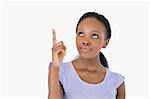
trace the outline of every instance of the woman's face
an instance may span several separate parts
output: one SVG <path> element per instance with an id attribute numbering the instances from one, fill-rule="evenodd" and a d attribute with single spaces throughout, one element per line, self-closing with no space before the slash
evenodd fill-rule
<path id="1" fill-rule="evenodd" d="M 103 23 L 98 20 L 94 18 L 87 18 L 83 20 L 79 23 L 77 30 L 76 39 L 76 43 L 77 49 L 79 53 L 80 57 L 88 59 L 95 57 L 98 55 L 101 49 L 101 48 L 105 48 L 107 45 L 109 41 L 109 39 L 105 40 L 105 37 L 106 29 Z"/>

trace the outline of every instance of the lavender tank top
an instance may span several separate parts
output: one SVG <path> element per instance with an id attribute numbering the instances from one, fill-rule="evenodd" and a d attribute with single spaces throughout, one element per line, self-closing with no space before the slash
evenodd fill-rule
<path id="1" fill-rule="evenodd" d="M 117 89 L 123 82 L 125 78 L 124 76 L 118 73 L 113 72 L 106 68 L 106 72 L 104 80 L 102 82 L 95 84 L 88 83 L 82 80 L 78 75 L 73 66 L 71 62 L 65 62 L 67 63 L 62 63 L 59 70 L 59 79 L 63 87 L 65 93 L 64 95 L 64 99 L 116 99 Z"/>

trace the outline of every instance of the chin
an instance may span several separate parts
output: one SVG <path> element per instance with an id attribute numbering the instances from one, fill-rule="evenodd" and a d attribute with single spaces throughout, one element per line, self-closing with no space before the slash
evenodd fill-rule
<path id="1" fill-rule="evenodd" d="M 94 56 L 91 55 L 86 53 L 87 54 L 79 54 L 79 57 L 85 59 L 90 59 L 94 57 Z"/>

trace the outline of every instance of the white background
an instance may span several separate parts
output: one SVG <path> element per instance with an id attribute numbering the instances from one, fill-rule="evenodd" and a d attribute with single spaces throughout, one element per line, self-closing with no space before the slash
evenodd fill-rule
<path id="1" fill-rule="evenodd" d="M 77 54 L 75 42 L 75 30 L 78 19 L 82 16 L 82 14 L 88 11 L 94 11 L 102 14 L 109 20 L 112 30 L 112 37 L 109 44 L 107 48 L 102 50 L 106 57 L 110 65 L 110 70 L 120 73 L 126 77 L 125 81 L 126 87 L 126 91 L 127 99 L 146 99 L 149 97 L 148 93 L 149 89 L 148 80 L 149 73 L 148 60 L 149 56 L 148 47 L 148 23 L 149 19 L 148 18 L 148 4 L 143 2 L 89 2 L 44 2 L 40 1 L 36 2 L 22 2 L 16 1 L 10 2 L 6 1 L 2 1 L 0 4 L 0 98 L 5 99 L 46 99 L 48 91 L 47 77 L 48 73 L 48 65 L 51 60 L 52 34 L 51 30 L 53 27 L 56 31 L 58 41 L 63 40 L 67 47 L 67 54 L 64 60 L 64 62 L 72 60 Z"/>

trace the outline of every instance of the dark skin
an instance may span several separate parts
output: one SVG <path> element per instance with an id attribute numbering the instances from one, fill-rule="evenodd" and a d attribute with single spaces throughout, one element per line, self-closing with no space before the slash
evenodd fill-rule
<path id="1" fill-rule="evenodd" d="M 77 60 L 73 60 L 72 63 L 79 77 L 84 81 L 88 83 L 96 84 L 101 82 L 104 80 L 106 71 L 103 65 L 100 63 L 99 58 L 99 52 L 102 48 L 106 48 L 109 42 L 109 39 L 105 39 L 106 28 L 105 28 L 104 24 L 98 21 L 97 19 L 93 18 L 87 18 L 82 21 L 81 22 L 78 27 L 77 32 L 76 41 L 76 45 L 80 56 L 79 57 Z M 124 81 L 119 87 L 117 90 L 117 99 L 125 99 L 125 86 Z M 82 47 L 87 49 L 82 51 Z"/>
<path id="2" fill-rule="evenodd" d="M 77 51 L 78 49 L 79 54 L 79 58 L 75 60 L 71 61 L 79 77 L 84 81 L 88 83 L 95 84 L 99 83 L 103 81 L 105 76 L 106 70 L 99 60 L 99 53 L 102 48 L 106 48 L 109 42 L 109 39 L 105 39 L 106 28 L 105 27 L 103 23 L 94 18 L 87 18 L 80 22 L 80 23 L 77 30 L 76 41 Z M 52 67 L 49 71 L 48 83 L 49 85 L 49 94 L 48 99 L 63 99 L 63 95 L 62 88 L 59 82 L 59 76 L 58 78 L 59 68 L 60 64 L 61 64 L 66 52 L 66 48 L 62 41 L 58 43 L 57 43 L 55 31 L 53 31 L 53 38 L 52 57 Z M 126 84 L 122 83 L 117 90 L 117 99 L 125 99 L 125 85 Z"/>
<path id="3" fill-rule="evenodd" d="M 77 73 L 82 80 L 88 83 L 96 84 L 102 82 L 103 81 L 105 76 L 105 71 L 106 73 L 105 69 L 101 69 L 104 67 L 96 66 L 94 67 L 96 68 L 86 68 L 83 66 L 84 67 L 79 67 L 82 65 L 80 64 L 81 65 L 77 64 L 81 62 L 77 62 L 80 60 L 74 60 L 76 61 L 72 61 L 72 63 Z"/>
<path id="4" fill-rule="evenodd" d="M 105 32 L 106 30 L 104 24 L 99 22 L 99 21 L 93 18 L 87 18 L 82 21 L 81 22 L 78 27 L 76 37 L 76 44 L 80 57 L 76 60 L 72 61 L 72 63 L 76 70 L 80 78 L 85 81 L 89 83 L 91 83 L 95 84 L 100 82 L 104 80 L 106 70 L 105 69 L 102 65 L 99 60 L 99 52 L 101 48 L 106 47 L 109 41 L 104 39 L 105 37 Z"/>

